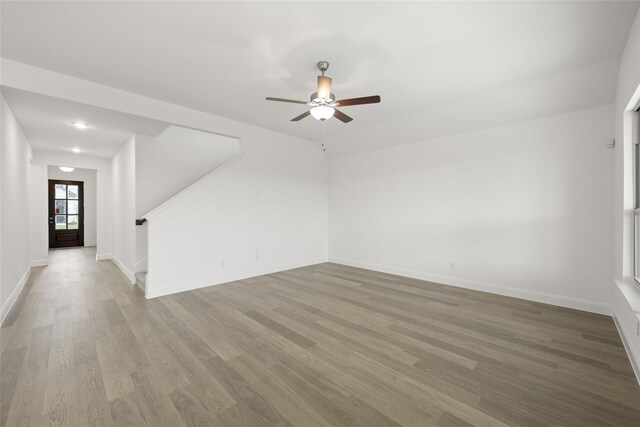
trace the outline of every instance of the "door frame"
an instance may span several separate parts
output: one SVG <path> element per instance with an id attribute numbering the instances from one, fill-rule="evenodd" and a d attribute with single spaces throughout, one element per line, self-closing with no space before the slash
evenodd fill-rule
<path id="1" fill-rule="evenodd" d="M 48 229 L 49 240 L 48 245 L 49 249 L 84 246 L 84 181 L 65 180 L 55 179 L 48 179 Z M 78 185 L 79 194 L 78 195 L 78 222 L 79 244 L 72 243 L 70 244 L 57 244 L 56 246 L 52 246 L 55 241 L 55 184 Z"/>

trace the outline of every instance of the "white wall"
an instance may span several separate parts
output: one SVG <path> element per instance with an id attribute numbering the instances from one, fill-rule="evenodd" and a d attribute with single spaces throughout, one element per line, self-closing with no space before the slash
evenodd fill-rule
<path id="1" fill-rule="evenodd" d="M 97 259 L 107 259 L 111 257 L 112 247 L 112 182 L 111 163 L 108 159 L 97 158 L 74 154 L 51 153 L 38 151 L 33 153 L 33 162 L 30 169 L 30 222 L 29 245 L 30 259 L 33 265 L 47 264 L 48 255 L 48 165 L 62 165 L 82 169 L 95 170 L 96 180 L 96 236 L 95 240 L 96 244 Z M 85 234 L 85 242 L 88 241 Z"/>
<path id="2" fill-rule="evenodd" d="M 239 143 L 237 139 L 191 129 L 175 126 L 171 126 L 155 138 L 140 135 L 136 135 L 135 151 L 136 175 L 136 195 L 137 217 L 139 218 L 219 166 L 239 152 Z"/>
<path id="3" fill-rule="evenodd" d="M 571 113 L 375 151 L 332 159 L 330 163 L 329 235 L 330 259 L 339 262 L 482 290 L 602 312 L 609 312 L 610 292 L 607 286 L 611 273 L 611 222 L 613 150 L 605 148 L 604 141 L 613 135 L 612 106 L 608 105 Z"/>
<path id="4" fill-rule="evenodd" d="M 171 232 L 165 243 L 175 237 L 177 254 L 184 263 L 184 268 L 175 266 L 169 274 L 182 280 L 176 283 L 176 290 L 216 283 L 229 278 L 245 276 L 326 260 L 327 226 L 326 222 L 327 212 L 326 160 L 322 152 L 310 142 L 236 121 L 53 72 L 2 58 L 3 85 L 15 88 L 142 116 L 165 122 L 239 138 L 245 155 L 228 173 L 234 173 L 232 188 L 221 188 L 215 178 L 192 196 L 209 200 L 208 208 L 195 211 L 196 219 L 201 221 L 201 228 L 186 221 L 186 232 L 178 236 L 176 223 L 167 216 L 164 224 Z M 153 262 L 173 261 L 171 249 L 164 252 L 157 252 L 159 261 L 154 261 L 153 235 L 154 219 L 149 220 L 149 273 L 147 285 L 156 277 L 165 283 L 155 283 L 166 291 L 170 285 L 169 281 L 161 276 L 155 276 Z M 205 258 L 212 261 L 205 271 L 191 268 Z M 228 247 L 227 267 L 221 267 L 219 254 Z M 255 247 L 261 248 L 260 261 L 255 261 Z M 192 213 L 181 212 L 180 218 L 189 217 Z M 256 202 L 256 191 L 265 197 Z M 259 219 L 255 223 L 246 215 L 253 215 Z M 185 203 L 193 202 L 185 196 Z M 158 213 L 157 221 L 163 221 Z M 176 213 L 169 209 L 167 213 Z"/>
<path id="5" fill-rule="evenodd" d="M 0 209 L 0 276 L 0 323 L 4 320 L 14 302 L 17 298 L 28 277 L 30 271 L 28 242 L 29 230 L 29 166 L 32 154 L 30 145 L 4 98 L 0 96 Z"/>
<path id="6" fill-rule="evenodd" d="M 614 274 L 614 281 L 612 285 L 614 314 L 636 371 L 636 374 L 640 381 L 640 337 L 637 333 L 640 316 L 640 286 L 632 279 L 633 271 L 633 209 L 634 205 L 633 192 L 632 149 L 631 126 L 629 109 L 640 103 L 640 19 L 640 12 L 638 12 L 621 59 L 615 107 L 615 131 L 616 139 L 614 181 L 614 214 L 613 218 L 614 256 L 613 262 Z"/>
<path id="7" fill-rule="evenodd" d="M 247 126 L 243 130 L 241 147 L 244 154 L 223 170 L 207 179 L 188 193 L 148 218 L 149 235 L 147 297 L 153 297 L 315 263 L 326 261 L 326 223 L 327 179 L 326 160 L 317 147 L 306 141 L 269 131 Z"/>
<path id="8" fill-rule="evenodd" d="M 135 227 L 136 229 L 136 261 L 132 270 L 134 273 L 147 272 L 148 268 L 148 247 L 147 249 L 148 241 L 148 223 L 143 224 Z"/>
<path id="9" fill-rule="evenodd" d="M 112 202 L 113 226 L 112 259 L 129 279 L 133 283 L 135 283 L 134 268 L 136 261 L 136 235 L 135 222 L 136 216 L 135 193 L 136 184 L 135 177 L 135 143 L 136 137 L 132 136 L 115 155 L 111 161 L 112 175 Z"/>
<path id="10" fill-rule="evenodd" d="M 97 215 L 96 206 L 96 182 L 97 178 L 96 170 L 79 168 L 75 168 L 72 172 L 64 172 L 60 170 L 58 166 L 67 166 L 65 165 L 48 165 L 48 179 L 53 179 L 79 181 L 83 182 L 84 196 L 84 246 L 96 246 L 97 239 L 96 234 L 97 224 L 96 213 Z"/>
<path id="11" fill-rule="evenodd" d="M 425 141 L 449 135 L 474 131 L 491 127 L 496 127 L 606 104 L 613 102 L 619 63 L 618 58 L 609 58 L 604 61 L 569 70 L 540 79 L 479 94 L 444 105 L 417 111 L 412 114 L 390 119 L 343 134 L 327 138 L 326 145 L 331 156 L 338 156 L 368 150 L 383 148 L 397 144 L 398 132 L 401 128 L 401 139 L 406 143 Z"/>
<path id="12" fill-rule="evenodd" d="M 29 183 L 29 193 L 30 197 L 29 204 L 29 258 L 32 266 L 41 266 L 48 265 L 48 190 L 47 183 L 48 177 L 47 162 L 39 162 L 40 153 L 34 151 L 33 156 L 33 161 L 29 169 L 30 180 Z"/>

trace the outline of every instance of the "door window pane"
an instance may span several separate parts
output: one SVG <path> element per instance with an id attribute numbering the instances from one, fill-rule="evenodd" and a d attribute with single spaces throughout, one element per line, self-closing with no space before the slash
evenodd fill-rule
<path id="1" fill-rule="evenodd" d="M 65 199 L 67 195 L 67 186 L 63 184 L 55 184 L 55 198 L 58 199 Z"/>
<path id="2" fill-rule="evenodd" d="M 55 226 L 56 230 L 65 229 L 67 228 L 66 221 L 66 215 L 56 215 L 55 218 Z"/>
<path id="3" fill-rule="evenodd" d="M 71 214 L 77 214 L 79 213 L 78 208 L 78 200 L 69 200 L 68 203 L 68 213 Z"/>
<path id="4" fill-rule="evenodd" d="M 78 186 L 76 185 L 68 185 L 68 199 L 78 199 Z"/>
<path id="5" fill-rule="evenodd" d="M 78 215 L 68 215 L 68 229 L 78 229 Z"/>
<path id="6" fill-rule="evenodd" d="M 55 203 L 55 214 L 66 214 L 67 203 L 66 200 L 56 200 Z"/>

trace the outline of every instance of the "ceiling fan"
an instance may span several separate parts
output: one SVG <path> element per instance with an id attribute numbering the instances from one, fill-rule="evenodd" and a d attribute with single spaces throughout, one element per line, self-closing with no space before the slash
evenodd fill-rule
<path id="1" fill-rule="evenodd" d="M 328 61 L 321 61 L 317 63 L 318 68 L 322 73 L 317 79 L 317 91 L 311 95 L 310 102 L 270 97 L 266 97 L 266 101 L 272 101 L 292 103 L 309 105 L 311 107 L 308 111 L 290 120 L 293 121 L 299 121 L 310 115 L 316 119 L 322 121 L 335 117 L 344 123 L 352 121 L 353 119 L 336 108 L 358 105 L 377 103 L 381 102 L 380 95 L 346 99 L 336 101 L 335 96 L 331 91 L 331 87 L 332 79 L 324 75 L 329 66 Z"/>

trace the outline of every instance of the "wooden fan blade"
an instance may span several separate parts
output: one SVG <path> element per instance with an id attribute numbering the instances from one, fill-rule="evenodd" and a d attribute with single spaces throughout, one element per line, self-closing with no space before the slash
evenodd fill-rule
<path id="1" fill-rule="evenodd" d="M 308 103 L 305 101 L 294 100 L 288 99 L 279 98 L 269 97 L 264 98 L 268 101 L 285 102 L 289 103 L 304 104 L 306 105 Z"/>
<path id="2" fill-rule="evenodd" d="M 310 111 L 307 111 L 302 114 L 290 120 L 293 121 L 299 121 L 305 118 L 310 115 Z"/>
<path id="3" fill-rule="evenodd" d="M 380 96 L 372 96 L 355 98 L 340 100 L 336 101 L 336 104 L 341 107 L 348 106 L 367 104 L 377 103 L 381 102 Z"/>
<path id="4" fill-rule="evenodd" d="M 343 123 L 347 123 L 353 120 L 351 117 L 334 108 L 334 113 L 333 117 L 334 117 L 343 122 Z"/>

